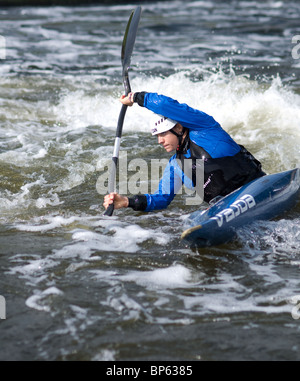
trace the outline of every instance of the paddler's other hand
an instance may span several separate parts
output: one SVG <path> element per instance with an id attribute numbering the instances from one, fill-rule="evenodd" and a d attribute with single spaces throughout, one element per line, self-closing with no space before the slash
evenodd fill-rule
<path id="1" fill-rule="evenodd" d="M 107 209 L 109 205 L 113 203 L 115 209 L 125 208 L 128 207 L 128 203 L 129 203 L 128 199 L 126 196 L 122 196 L 117 193 L 114 192 L 109 194 L 104 197 L 104 201 L 103 206 Z"/>
<path id="2" fill-rule="evenodd" d="M 122 95 L 119 100 L 120 100 L 121 103 L 127 106 L 132 106 L 134 103 L 133 99 L 134 95 L 134 94 L 135 93 L 131 92 L 126 96 L 127 95 Z"/>

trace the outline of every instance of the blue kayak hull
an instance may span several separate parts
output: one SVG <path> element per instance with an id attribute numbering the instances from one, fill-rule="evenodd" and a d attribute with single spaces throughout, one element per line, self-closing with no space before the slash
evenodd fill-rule
<path id="1" fill-rule="evenodd" d="M 187 229 L 182 234 L 181 238 L 186 241 L 192 246 L 202 247 L 218 245 L 232 240 L 236 235 L 236 230 L 240 227 L 247 225 L 254 221 L 261 220 L 270 220 L 280 215 L 293 207 L 296 203 L 300 194 L 300 169 L 297 168 L 292 170 L 264 176 L 251 182 L 236 190 L 220 200 L 204 211 L 196 211 L 191 214 L 186 222 Z"/>

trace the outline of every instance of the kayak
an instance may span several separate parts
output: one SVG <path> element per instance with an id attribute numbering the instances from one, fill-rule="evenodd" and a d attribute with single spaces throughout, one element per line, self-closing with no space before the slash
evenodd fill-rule
<path id="1" fill-rule="evenodd" d="M 279 216 L 292 208 L 296 204 L 300 194 L 300 169 L 297 168 L 287 171 L 263 176 L 243 186 L 216 202 L 207 209 L 195 211 L 189 216 L 185 222 L 187 229 L 182 233 L 181 238 L 193 247 L 202 247 L 213 246 L 228 242 L 235 238 L 237 229 L 259 220 L 270 220 Z"/>

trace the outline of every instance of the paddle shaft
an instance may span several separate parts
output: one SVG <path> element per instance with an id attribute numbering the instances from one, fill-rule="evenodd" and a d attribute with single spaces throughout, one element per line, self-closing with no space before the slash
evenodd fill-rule
<path id="1" fill-rule="evenodd" d="M 140 17 L 141 12 L 141 8 L 139 5 L 134 12 L 132 12 L 128 22 L 123 40 L 121 55 L 121 58 L 123 70 L 122 74 L 123 82 L 125 90 L 126 97 L 131 91 L 128 73 L 130 62 L 135 40 Z M 128 105 L 122 105 L 118 120 L 115 140 L 113 153 L 112 160 L 108 182 L 108 192 L 111 193 L 115 191 L 115 186 L 116 174 L 118 163 L 120 146 L 123 127 L 124 120 Z M 108 216 L 112 216 L 114 209 L 114 204 L 110 204 L 106 211 L 105 211 L 104 215 Z"/>

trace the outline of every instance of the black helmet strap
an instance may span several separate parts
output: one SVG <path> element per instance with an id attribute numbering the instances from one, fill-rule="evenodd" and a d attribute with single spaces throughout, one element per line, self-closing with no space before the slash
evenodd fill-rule
<path id="1" fill-rule="evenodd" d="M 183 135 L 184 135 L 186 129 L 184 126 L 183 129 L 181 133 L 180 134 L 175 131 L 173 130 L 175 129 L 171 129 L 170 132 L 171 132 L 178 138 L 179 142 L 177 150 L 179 150 L 182 144 Z"/>

